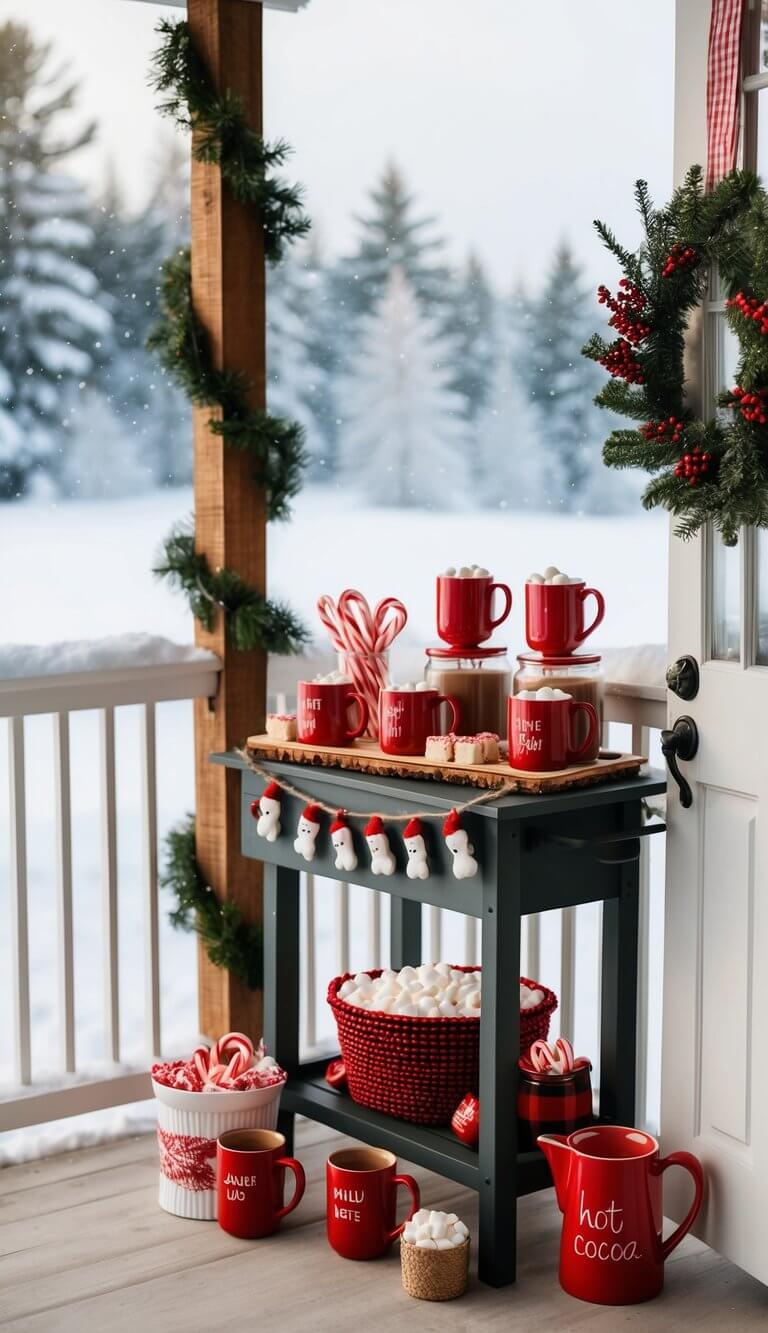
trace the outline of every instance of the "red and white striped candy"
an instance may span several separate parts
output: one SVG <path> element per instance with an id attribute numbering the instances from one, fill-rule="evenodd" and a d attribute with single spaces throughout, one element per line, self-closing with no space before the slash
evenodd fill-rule
<path id="1" fill-rule="evenodd" d="M 239 1052 L 246 1062 L 244 1068 L 249 1067 L 254 1055 L 254 1049 L 253 1044 L 247 1035 L 239 1032 L 231 1032 L 218 1039 L 210 1049 L 210 1064 L 220 1064 L 232 1056 L 235 1052 Z"/>
<path id="2" fill-rule="evenodd" d="M 351 677 L 356 690 L 363 695 L 369 707 L 368 733 L 376 738 L 378 734 L 378 691 L 387 684 L 385 663 L 383 657 L 407 621 L 407 610 L 396 597 L 383 598 L 372 611 L 366 598 L 356 589 L 348 589 L 340 594 L 337 604 L 329 595 L 322 596 L 317 603 L 318 614 L 337 652 L 343 655 L 345 669 Z"/>
<path id="3" fill-rule="evenodd" d="M 572 1045 L 567 1039 L 560 1037 L 552 1048 L 545 1040 L 539 1040 L 533 1043 L 529 1052 L 529 1060 L 537 1072 L 549 1072 L 560 1074 L 573 1071 L 574 1065 L 574 1055 Z"/>

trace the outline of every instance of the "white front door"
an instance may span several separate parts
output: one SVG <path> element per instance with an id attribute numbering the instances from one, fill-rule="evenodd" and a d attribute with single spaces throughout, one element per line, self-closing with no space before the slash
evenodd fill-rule
<path id="1" fill-rule="evenodd" d="M 684 713 L 693 718 L 700 734 L 696 759 L 680 766 L 694 789 L 692 808 L 683 809 L 674 782 L 669 786 L 661 1127 L 664 1152 L 688 1148 L 704 1162 L 708 1183 L 707 1199 L 694 1230 L 711 1246 L 768 1284 L 768 1226 L 765 1219 L 768 1177 L 768 534 L 748 531 L 731 550 L 709 533 L 690 543 L 672 539 L 670 567 L 669 661 L 690 653 L 700 662 L 700 690 L 688 703 L 670 694 L 669 725 Z M 705 156 L 704 115 L 706 40 L 709 4 L 694 0 L 678 0 L 676 179 Z M 720 385 L 733 382 L 732 355 L 720 305 L 713 300 L 703 314 L 700 394 L 710 402 Z M 665 1212 L 679 1219 L 690 1204 L 687 1186 L 665 1176 Z"/>

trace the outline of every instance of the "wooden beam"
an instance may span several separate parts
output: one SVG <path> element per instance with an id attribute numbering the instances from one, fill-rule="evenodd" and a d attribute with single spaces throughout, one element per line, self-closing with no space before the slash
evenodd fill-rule
<path id="1" fill-rule="evenodd" d="M 191 183 L 192 290 L 195 307 L 208 332 L 216 366 L 243 371 L 253 383 L 253 406 L 265 406 L 265 283 L 263 239 L 254 210 L 236 202 L 223 184 L 217 167 L 193 161 Z M 262 919 L 262 887 L 260 867 L 240 854 L 240 774 L 209 762 L 209 754 L 239 744 L 265 719 L 267 658 L 262 653 L 234 651 L 227 642 L 221 614 L 212 634 L 196 626 L 196 643 L 214 650 L 224 663 L 218 693 L 212 707 L 204 700 L 195 701 L 197 848 L 201 869 L 220 897 L 234 899 L 249 922 Z M 253 465 L 246 455 L 225 445 L 208 429 L 209 409 L 194 410 L 195 502 L 197 547 L 213 567 L 233 567 L 250 584 L 264 591 L 266 585 L 266 526 L 264 496 L 252 481 Z M 262 130 L 262 6 L 249 0 L 189 0 L 188 17 L 192 38 L 217 88 L 237 91 L 252 127 Z M 262 1031 L 262 997 L 222 969 L 211 966 L 202 948 L 199 953 L 199 1010 L 201 1031 L 212 1039 L 231 1029 L 243 1030 L 257 1040 Z"/>

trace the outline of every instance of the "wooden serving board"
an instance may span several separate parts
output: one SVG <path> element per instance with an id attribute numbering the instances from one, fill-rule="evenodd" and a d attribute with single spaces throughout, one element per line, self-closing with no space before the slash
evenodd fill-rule
<path id="1" fill-rule="evenodd" d="M 254 758 L 288 761 L 311 766 L 333 767 L 371 774 L 435 780 L 489 789 L 506 787 L 511 791 L 539 794 L 620 779 L 636 773 L 647 760 L 641 756 L 620 754 L 546 773 L 530 773 L 512 769 L 506 762 L 472 765 L 440 764 L 421 756 L 396 757 L 384 754 L 376 743 L 367 739 L 356 740 L 349 747 L 325 747 L 290 741 L 277 741 L 265 735 L 248 737 L 247 750 Z"/>

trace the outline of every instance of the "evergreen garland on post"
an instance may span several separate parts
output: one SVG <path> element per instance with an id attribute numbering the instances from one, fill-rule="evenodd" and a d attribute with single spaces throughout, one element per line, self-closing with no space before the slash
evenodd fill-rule
<path id="1" fill-rule="evenodd" d="M 246 923 L 237 905 L 227 900 L 220 903 L 201 873 L 196 858 L 194 817 L 190 815 L 166 836 L 166 867 L 160 885 L 175 895 L 176 905 L 169 914 L 172 926 L 186 931 L 193 930 L 199 935 L 213 964 L 229 971 L 238 977 L 252 990 L 260 989 L 263 979 L 262 931 L 260 926 Z"/>
<path id="2" fill-rule="evenodd" d="M 768 527 L 768 200 L 752 173 L 733 171 L 708 194 L 704 194 L 701 168 L 694 165 L 665 208 L 654 209 L 645 182 L 637 182 L 636 197 L 645 237 L 637 253 L 626 251 L 603 222 L 594 223 L 607 249 L 618 259 L 624 275 L 616 296 L 601 286 L 597 298 L 612 312 L 609 323 L 619 336 L 612 344 L 595 334 L 583 348 L 583 354 L 602 365 L 613 378 L 595 398 L 597 404 L 642 423 L 636 430 L 615 430 L 604 444 L 603 459 L 609 467 L 640 467 L 654 474 L 642 497 L 645 508 L 662 505 L 679 519 L 675 534 L 689 539 L 708 521 L 715 523 L 727 545 L 735 545 L 741 525 Z M 715 269 L 726 295 L 726 318 L 741 344 L 736 386 L 718 400 L 731 417 L 697 421 L 685 404 L 683 355 L 688 316 L 702 301 Z"/>
<path id="3" fill-rule="evenodd" d="M 163 40 L 153 60 L 151 85 L 165 98 L 158 109 L 181 127 L 194 131 L 193 152 L 197 160 L 216 164 L 235 198 L 256 208 L 263 229 L 266 260 L 274 263 L 281 258 L 285 243 L 306 234 L 311 225 L 301 206 L 301 189 L 277 179 L 273 171 L 284 163 L 289 151 L 285 143 L 268 144 L 247 124 L 240 97 L 228 89 L 217 93 L 192 43 L 188 23 L 161 20 L 157 29 Z M 204 327 L 192 302 L 190 253 L 184 249 L 165 263 L 162 288 L 162 319 L 149 335 L 148 344 L 195 405 L 220 408 L 221 416 L 210 420 L 209 429 L 231 447 L 247 452 L 254 461 L 254 480 L 265 490 L 267 519 L 276 520 L 289 517 L 289 500 L 299 492 L 305 459 L 302 426 L 248 405 L 252 385 L 242 373 L 215 368 Z M 226 615 L 228 640 L 238 649 L 260 648 L 267 652 L 298 652 L 307 640 L 307 631 L 287 608 L 272 603 L 242 580 L 236 571 L 225 569 L 211 571 L 204 557 L 196 554 L 193 531 L 175 529 L 167 538 L 155 572 L 186 593 L 192 613 L 207 628 L 212 629 L 217 607 Z"/>

